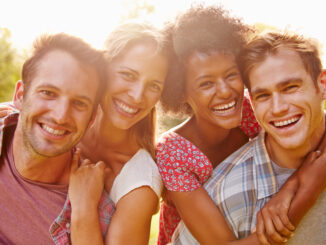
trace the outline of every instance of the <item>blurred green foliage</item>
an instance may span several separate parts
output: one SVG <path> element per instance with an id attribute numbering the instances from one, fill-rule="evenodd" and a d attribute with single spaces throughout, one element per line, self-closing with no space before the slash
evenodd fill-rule
<path id="1" fill-rule="evenodd" d="M 12 46 L 10 40 L 10 31 L 6 28 L 0 28 L 0 102 L 5 101 L 11 100 L 13 95 L 15 84 L 20 78 L 20 74 L 21 68 L 22 63 L 16 50 Z"/>

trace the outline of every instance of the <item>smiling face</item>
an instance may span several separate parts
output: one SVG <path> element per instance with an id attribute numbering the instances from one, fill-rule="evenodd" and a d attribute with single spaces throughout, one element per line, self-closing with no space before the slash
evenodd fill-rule
<path id="1" fill-rule="evenodd" d="M 241 113 L 244 87 L 241 78 L 235 59 L 233 55 L 215 51 L 208 54 L 194 52 L 188 59 L 186 65 L 186 98 L 187 102 L 191 107 L 197 119 L 222 128 L 229 129 L 236 127 L 240 124 L 241 118 Z"/>
<path id="2" fill-rule="evenodd" d="M 121 129 L 128 129 L 147 116 L 158 101 L 161 95 L 167 74 L 168 62 L 165 55 L 157 52 L 157 48 L 155 42 L 147 41 L 130 45 L 110 63 L 108 70 L 108 81 L 107 92 L 101 104 L 105 116 L 114 127 Z"/>
<path id="3" fill-rule="evenodd" d="M 35 76 L 31 80 L 27 91 L 24 91 L 24 85 L 20 82 L 16 88 L 15 97 L 15 104 L 21 111 L 19 121 L 17 126 L 17 130 L 21 130 L 24 144 L 27 150 L 35 154 L 47 157 L 52 157 L 60 155 L 68 151 L 78 143 L 87 128 L 92 116 L 95 106 L 97 88 L 100 84 L 95 70 L 89 67 L 81 66 L 77 60 L 68 53 L 60 50 L 54 50 L 46 54 L 39 62 Z"/>
<path id="4" fill-rule="evenodd" d="M 324 124 L 323 101 L 325 97 L 324 88 L 319 78 L 317 89 L 314 84 L 311 77 L 304 67 L 299 55 L 294 51 L 282 48 L 276 54 L 270 55 L 261 63 L 255 66 L 250 73 L 249 77 L 251 88 L 251 93 L 255 114 L 260 124 L 268 134 L 267 138 L 267 142 L 276 149 L 278 148 L 291 150 L 300 149 L 304 147 L 309 149 L 318 142 L 320 137 L 323 133 Z"/>

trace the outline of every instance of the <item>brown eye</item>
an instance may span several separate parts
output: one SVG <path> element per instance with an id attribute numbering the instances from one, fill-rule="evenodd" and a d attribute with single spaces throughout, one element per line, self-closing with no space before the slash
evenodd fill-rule
<path id="1" fill-rule="evenodd" d="M 73 103 L 75 107 L 79 110 L 84 110 L 88 108 L 88 104 L 83 101 L 79 100 L 74 100 Z"/>
<path id="2" fill-rule="evenodd" d="M 201 83 L 200 83 L 199 87 L 202 88 L 208 88 L 212 86 L 213 86 L 214 82 L 210 81 L 205 81 Z"/>
<path id="3" fill-rule="evenodd" d="M 49 90 L 41 90 L 40 92 L 42 96 L 46 97 L 47 98 L 54 98 L 56 94 L 53 92 Z"/>
<path id="4" fill-rule="evenodd" d="M 129 72 L 119 72 L 119 74 L 121 74 L 124 79 L 128 81 L 132 81 L 136 79 L 135 78 L 134 74 L 133 74 Z"/>
<path id="5" fill-rule="evenodd" d="M 161 86 L 160 86 L 156 83 L 154 82 L 150 84 L 150 88 L 154 91 L 160 92 L 161 90 Z"/>

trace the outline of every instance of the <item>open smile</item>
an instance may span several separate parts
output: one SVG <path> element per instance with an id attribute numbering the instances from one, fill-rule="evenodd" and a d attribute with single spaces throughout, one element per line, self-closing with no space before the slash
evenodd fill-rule
<path id="1" fill-rule="evenodd" d="M 40 126 L 43 130 L 44 131 L 49 135 L 51 136 L 58 137 L 68 135 L 70 132 L 67 130 L 60 129 L 56 129 L 50 126 L 43 123 L 40 123 Z"/>
<path id="2" fill-rule="evenodd" d="M 119 111 L 123 112 L 125 114 L 132 116 L 136 115 L 138 113 L 140 109 L 133 107 L 119 100 L 114 100 L 114 104 L 115 104 Z"/>
<path id="3" fill-rule="evenodd" d="M 300 120 L 301 116 L 302 115 L 298 115 L 294 116 L 290 118 L 282 120 L 276 120 L 271 122 L 272 125 L 277 128 L 286 128 L 292 126 L 298 122 Z"/>
<path id="4" fill-rule="evenodd" d="M 218 105 L 213 107 L 212 110 L 215 112 L 217 112 L 221 114 L 226 114 L 231 112 L 235 110 L 237 104 L 235 100 L 234 100 L 231 102 L 227 103 Z"/>

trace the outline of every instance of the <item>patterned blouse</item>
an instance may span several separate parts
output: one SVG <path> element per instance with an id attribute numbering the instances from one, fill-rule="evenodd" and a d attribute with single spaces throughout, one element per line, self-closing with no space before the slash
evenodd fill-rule
<path id="1" fill-rule="evenodd" d="M 167 190 L 172 191 L 184 192 L 193 191 L 201 187 L 207 180 L 211 176 L 213 168 L 210 161 L 201 150 L 189 141 L 173 131 L 169 131 L 162 136 L 157 146 L 156 153 L 158 167 L 165 186 Z M 171 203 L 161 202 L 160 217 L 158 245 L 164 245 L 170 242 L 173 233 L 180 220 L 180 217 L 175 207 Z M 259 132 L 260 128 L 255 118 L 249 99 L 245 96 L 244 99 L 242 113 L 242 119 L 240 127 L 245 134 L 250 138 L 254 138 Z"/>

